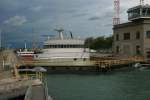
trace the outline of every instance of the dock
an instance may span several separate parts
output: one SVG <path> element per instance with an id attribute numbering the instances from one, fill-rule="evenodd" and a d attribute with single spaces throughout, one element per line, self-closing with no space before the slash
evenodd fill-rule
<path id="1" fill-rule="evenodd" d="M 140 62 L 144 62 L 144 57 L 140 56 L 131 56 L 133 57 L 129 56 L 131 57 L 92 57 L 88 60 L 82 61 L 78 60 L 74 61 L 61 61 L 57 60 L 59 61 L 47 60 L 24 60 L 20 59 L 20 62 L 22 62 L 20 68 L 34 68 L 36 66 L 41 66 L 47 69 L 48 69 L 49 72 L 56 71 L 66 71 L 70 72 L 74 71 L 76 72 L 80 71 L 84 72 L 89 71 L 96 72 L 100 72 L 107 71 L 119 68 L 126 67 L 130 67 L 134 64 Z"/>
<path id="2" fill-rule="evenodd" d="M 33 79 L 30 77 L 25 77 L 23 78 L 20 76 L 17 68 L 21 63 L 20 63 L 18 58 L 13 51 L 14 50 L 6 50 L 1 52 L 0 53 L 0 76 L 1 74 L 0 81 L 0 100 L 52 100 L 52 99 L 48 94 L 48 90 L 46 82 L 42 82 L 42 80 L 36 77 Z"/>

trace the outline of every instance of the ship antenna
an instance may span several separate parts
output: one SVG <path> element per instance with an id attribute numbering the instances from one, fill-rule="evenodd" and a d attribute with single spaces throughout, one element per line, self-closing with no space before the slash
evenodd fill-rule
<path id="1" fill-rule="evenodd" d="M 26 41 L 25 44 L 25 48 L 24 46 L 25 50 L 27 48 L 26 45 Z"/>

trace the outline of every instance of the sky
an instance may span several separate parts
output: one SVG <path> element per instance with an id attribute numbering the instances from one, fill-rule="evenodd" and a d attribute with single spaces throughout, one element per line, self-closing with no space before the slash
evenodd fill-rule
<path id="1" fill-rule="evenodd" d="M 112 35 L 112 27 L 113 5 L 113 0 L 0 0 L 0 29 L 2 36 L 1 35 L 2 45 L 6 47 L 19 47 L 19 48 L 24 46 L 24 42 L 27 42 L 27 45 L 31 46 L 31 41 L 33 40 L 33 36 L 38 46 L 41 46 L 43 41 L 44 41 L 46 35 L 56 35 L 56 33 L 53 29 L 59 28 L 63 28 L 67 32 L 72 31 L 72 32 L 75 36 L 83 38 L 90 37 L 104 36 L 108 36 Z M 128 8 L 138 5 L 140 0 L 121 0 L 120 3 L 120 18 L 122 23 L 127 21 L 127 14 L 126 12 Z M 150 0 L 146 0 L 145 3 L 150 3 Z"/>

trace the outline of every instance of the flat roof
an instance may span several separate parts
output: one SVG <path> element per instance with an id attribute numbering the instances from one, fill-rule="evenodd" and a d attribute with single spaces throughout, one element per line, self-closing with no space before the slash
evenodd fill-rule
<path id="1" fill-rule="evenodd" d="M 150 24 L 150 21 L 149 23 L 150 19 L 150 18 L 147 18 L 147 19 L 140 17 L 142 18 L 137 19 L 139 20 L 130 21 L 116 25 L 113 26 L 113 29 L 117 28 L 121 28 L 124 27 L 137 25 L 146 24 Z M 145 21 L 145 20 L 149 20 L 149 21 Z"/>

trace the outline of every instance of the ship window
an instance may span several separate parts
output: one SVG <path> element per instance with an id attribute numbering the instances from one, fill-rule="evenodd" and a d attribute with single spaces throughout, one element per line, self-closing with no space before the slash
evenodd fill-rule
<path id="1" fill-rule="evenodd" d="M 74 48 L 78 48 L 78 45 L 74 45 Z"/>
<path id="2" fill-rule="evenodd" d="M 70 45 L 67 45 L 67 48 L 70 48 Z"/>
<path id="3" fill-rule="evenodd" d="M 45 50 L 46 49 L 49 48 L 49 45 L 44 45 Z"/>
<path id="4" fill-rule="evenodd" d="M 63 45 L 60 45 L 60 48 L 63 48 Z"/>
<path id="5" fill-rule="evenodd" d="M 61 45 L 58 45 L 58 48 L 61 48 Z"/>
<path id="6" fill-rule="evenodd" d="M 124 40 L 130 40 L 130 33 L 124 33 Z"/>
<path id="7" fill-rule="evenodd" d="M 150 9 L 147 10 L 147 15 L 150 15 Z"/>
<path id="8" fill-rule="evenodd" d="M 51 44 L 51 48 L 54 48 L 53 44 L 52 46 Z"/>
<path id="9" fill-rule="evenodd" d="M 70 44 L 70 48 L 73 48 L 75 46 L 71 45 Z"/>
<path id="10" fill-rule="evenodd" d="M 73 44 L 75 45 L 71 45 L 65 44 L 67 45 L 44 45 L 44 47 L 45 49 L 50 48 L 83 48 L 84 46 L 85 45 L 81 45 L 75 44 L 77 45 Z"/>
<path id="11" fill-rule="evenodd" d="M 66 48 L 69 48 L 68 44 L 67 46 L 66 44 Z"/>

